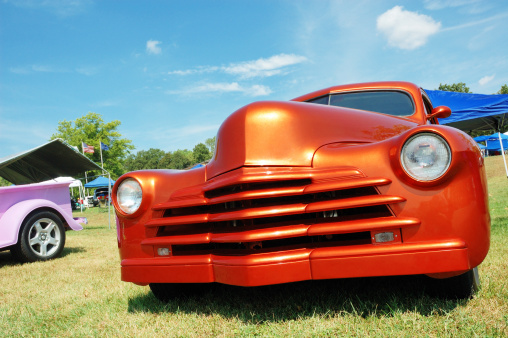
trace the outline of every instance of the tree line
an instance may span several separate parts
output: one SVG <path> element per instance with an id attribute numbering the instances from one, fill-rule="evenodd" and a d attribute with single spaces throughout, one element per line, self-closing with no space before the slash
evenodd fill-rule
<path id="1" fill-rule="evenodd" d="M 207 139 L 204 143 L 198 143 L 192 150 L 180 149 L 172 152 L 154 148 L 133 153 L 134 147 L 131 140 L 123 137 L 117 130 L 121 123 L 118 119 L 110 122 L 104 122 L 102 115 L 91 112 L 73 121 L 62 120 L 58 124 L 57 131 L 51 136 L 51 140 L 61 138 L 70 145 L 77 147 L 79 151 L 96 163 L 103 163 L 104 169 L 111 173 L 113 180 L 127 172 L 144 169 L 185 169 L 195 164 L 210 160 L 214 151 L 215 137 Z M 99 174 L 99 172 L 91 172 L 90 174 Z"/>
<path id="2" fill-rule="evenodd" d="M 214 153 L 215 137 L 206 139 L 204 143 L 198 143 L 192 150 L 180 149 L 171 152 L 156 148 L 151 148 L 147 150 L 140 150 L 133 154 L 135 148 L 131 140 L 123 137 L 117 130 L 121 123 L 118 119 L 110 122 L 104 122 L 102 115 L 91 112 L 73 121 L 62 120 L 58 124 L 57 130 L 49 139 L 61 138 L 69 144 L 76 147 L 82 153 L 84 145 L 94 147 L 94 152 L 84 154 L 96 163 L 101 163 L 100 146 L 109 149 L 102 151 L 102 160 L 105 170 L 109 171 L 114 179 L 129 171 L 148 169 L 185 169 L 197 163 L 205 162 L 211 159 Z M 449 84 L 440 84 L 437 90 L 471 93 L 470 88 L 463 82 Z M 496 94 L 508 94 L 508 87 L 505 83 Z M 0 177 L 0 186 L 10 184 L 6 180 Z M 93 172 L 89 174 L 100 174 Z"/>

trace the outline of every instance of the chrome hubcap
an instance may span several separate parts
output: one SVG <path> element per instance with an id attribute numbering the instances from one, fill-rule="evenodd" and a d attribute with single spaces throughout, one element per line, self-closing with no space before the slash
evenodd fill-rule
<path id="1" fill-rule="evenodd" d="M 46 257 L 51 255 L 55 253 L 58 249 L 61 238 L 61 234 L 59 228 L 54 221 L 48 218 L 38 219 L 30 228 L 29 233 L 29 246 L 33 252 L 37 255 L 42 257 Z"/>

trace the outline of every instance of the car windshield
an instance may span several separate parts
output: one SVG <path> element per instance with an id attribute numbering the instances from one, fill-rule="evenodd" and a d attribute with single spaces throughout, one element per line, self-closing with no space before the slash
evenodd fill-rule
<path id="1" fill-rule="evenodd" d="M 400 91 L 362 91 L 360 92 L 338 93 L 320 97 L 307 101 L 311 103 L 322 104 L 343 107 L 363 110 L 398 116 L 411 116 L 414 112 L 414 105 L 412 100 L 408 94 Z"/>

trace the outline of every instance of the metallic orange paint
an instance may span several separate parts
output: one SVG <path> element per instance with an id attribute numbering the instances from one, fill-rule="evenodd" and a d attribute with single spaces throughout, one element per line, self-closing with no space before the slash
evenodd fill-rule
<path id="1" fill-rule="evenodd" d="M 227 118 L 219 129 L 215 156 L 207 166 L 187 171 L 165 170 L 149 170 L 128 173 L 118 179 L 113 189 L 113 202 L 117 211 L 118 239 L 122 270 L 122 280 L 143 285 L 150 283 L 204 283 L 217 282 L 234 285 L 253 286 L 317 279 L 416 274 L 426 274 L 436 278 L 458 275 L 479 265 L 488 253 L 490 236 L 490 224 L 483 159 L 475 143 L 468 135 L 450 127 L 428 124 L 421 89 L 407 82 L 381 82 L 333 87 L 302 96 L 290 102 L 256 102 L 240 109 Z M 399 159 L 405 141 L 420 132 L 434 133 L 445 139 L 451 149 L 452 157 L 450 167 L 442 177 L 429 182 L 415 180 L 405 173 Z M 306 103 L 309 99 L 338 92 L 390 89 L 404 91 L 412 97 L 415 113 L 407 117 L 397 117 L 371 112 Z M 127 178 L 138 180 L 144 193 L 141 207 L 131 216 L 118 209 L 116 194 L 118 186 Z M 394 241 L 377 243 L 373 238 L 381 232 L 394 232 Z M 169 256 L 158 256 L 158 248 L 169 248 Z"/>

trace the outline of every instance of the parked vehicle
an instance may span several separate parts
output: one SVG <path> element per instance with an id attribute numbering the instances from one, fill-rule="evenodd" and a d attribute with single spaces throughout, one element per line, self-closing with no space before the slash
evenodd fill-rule
<path id="1" fill-rule="evenodd" d="M 22 262 L 31 262 L 48 260 L 59 256 L 64 248 L 66 236 L 65 230 L 82 230 L 80 223 L 87 224 L 87 218 L 73 218 L 69 188 L 69 182 L 46 183 L 31 184 L 5 187 L 0 187 L 0 251 L 9 249 L 15 258 Z"/>
<path id="2" fill-rule="evenodd" d="M 123 281 L 149 286 L 157 298 L 166 300 L 197 285 L 215 282 L 248 287 L 316 279 L 425 274 L 440 281 L 437 285 L 449 296 L 467 298 L 478 288 L 478 267 L 489 251 L 490 227 L 484 161 L 476 142 L 460 130 L 438 124 L 438 119 L 450 116 L 450 109 L 444 106 L 434 107 L 425 92 L 414 84 L 403 82 L 379 82 L 331 87 L 302 96 L 290 102 L 256 102 L 241 108 L 228 117 L 219 129 L 214 157 L 205 167 L 185 171 L 165 170 L 146 170 L 127 173 L 116 181 L 112 192 L 117 215 L 118 240 Z"/>

